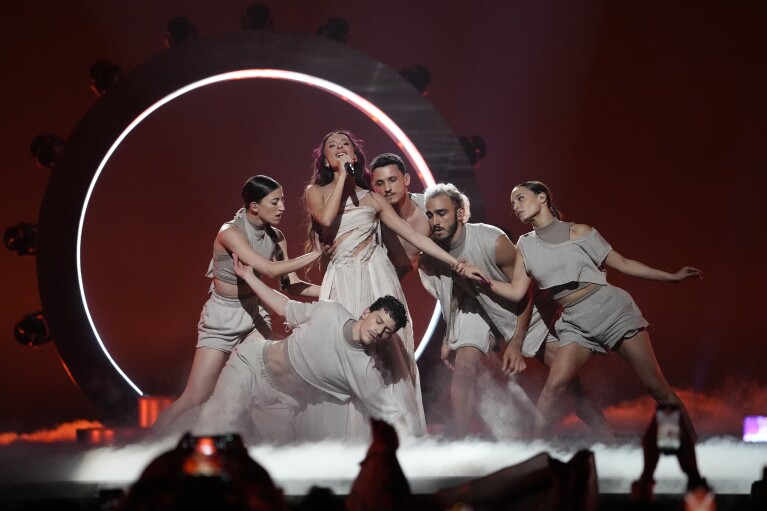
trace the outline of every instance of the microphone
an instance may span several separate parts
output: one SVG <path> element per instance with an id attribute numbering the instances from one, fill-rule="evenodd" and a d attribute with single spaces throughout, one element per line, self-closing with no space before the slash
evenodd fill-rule
<path id="1" fill-rule="evenodd" d="M 355 175 L 355 169 L 351 162 L 347 162 L 343 165 L 348 175 L 353 176 Z"/>

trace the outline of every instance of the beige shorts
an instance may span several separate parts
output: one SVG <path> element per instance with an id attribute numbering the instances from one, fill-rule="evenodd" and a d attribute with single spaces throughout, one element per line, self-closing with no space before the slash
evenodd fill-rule
<path id="1" fill-rule="evenodd" d="M 198 337 L 197 348 L 207 348 L 226 352 L 230 352 L 247 336 L 254 331 L 261 333 L 261 337 L 268 337 L 271 333 L 271 321 L 268 311 L 260 305 L 257 296 L 253 295 L 246 298 L 238 298 L 221 296 L 212 290 L 208 300 L 203 308 L 198 325 Z"/>
<path id="2" fill-rule="evenodd" d="M 448 347 L 453 350 L 469 346 L 477 348 L 484 353 L 488 352 L 496 340 L 487 321 L 483 316 L 484 312 L 480 304 L 474 300 L 466 300 L 461 306 L 462 308 L 457 311 L 454 318 L 452 327 L 448 333 Z"/>
<path id="3" fill-rule="evenodd" d="M 643 317 L 639 309 L 631 297 L 626 291 L 608 284 L 600 287 L 597 291 L 565 307 L 562 314 L 555 324 L 561 347 L 574 342 L 591 350 L 598 353 L 606 353 L 610 350 L 616 349 L 619 342 L 623 339 L 632 335 L 639 330 L 646 328 L 649 324 Z"/>

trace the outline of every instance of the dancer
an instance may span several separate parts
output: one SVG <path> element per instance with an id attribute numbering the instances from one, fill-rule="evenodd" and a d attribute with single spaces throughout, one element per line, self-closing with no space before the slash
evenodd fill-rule
<path id="1" fill-rule="evenodd" d="M 463 278 L 455 279 L 444 265 L 425 255 L 421 258 L 420 275 L 425 288 L 439 300 L 447 327 L 441 350 L 441 358 L 453 372 L 450 391 L 454 436 L 460 438 L 470 434 L 472 419 L 475 413 L 477 371 L 485 354 L 501 343 L 509 342 L 504 359 L 504 368 L 509 374 L 521 372 L 525 368 L 524 361 L 511 358 L 511 354 L 517 351 L 531 357 L 540 351 L 544 362 L 552 360 L 557 348 L 557 339 L 550 333 L 545 318 L 552 324 L 559 311 L 558 306 L 545 291 L 535 293 L 535 306 L 530 299 L 525 300 L 518 322 L 516 305 L 475 285 Z M 434 241 L 457 258 L 474 260 L 485 273 L 500 281 L 509 282 L 517 257 L 517 249 L 503 231 L 491 225 L 480 223 L 468 223 L 470 215 L 470 200 L 452 184 L 440 183 L 425 189 L 426 212 Z M 576 376 L 567 390 L 575 397 L 577 414 L 602 437 L 610 441 L 613 437 L 600 410 L 584 393 L 579 380 Z"/>
<path id="2" fill-rule="evenodd" d="M 279 183 L 268 176 L 256 175 L 247 180 L 241 190 L 245 208 L 240 209 L 232 220 L 223 224 L 216 237 L 213 246 L 213 256 L 206 275 L 212 279 L 208 300 L 203 308 L 198 327 L 198 342 L 187 385 L 181 396 L 159 416 L 154 425 L 155 430 L 162 432 L 184 412 L 204 402 L 210 397 L 222 368 L 233 348 L 253 330 L 263 337 L 271 334 L 271 324 L 268 312 L 249 288 L 234 272 L 232 254 L 236 253 L 259 274 L 272 278 L 280 277 L 281 287 L 292 294 L 315 297 L 319 295 L 319 287 L 302 281 L 294 272 L 317 260 L 322 254 L 319 244 L 315 244 L 313 251 L 291 260 L 287 260 L 287 244 L 281 232 L 273 227 L 281 221 L 285 208 L 284 193 Z"/>
<path id="3" fill-rule="evenodd" d="M 400 435 L 409 436 L 422 434 L 421 417 L 389 390 L 385 373 L 393 370 L 380 362 L 371 360 L 376 346 L 386 341 L 407 323 L 407 312 L 401 302 L 390 296 L 379 297 L 356 318 L 337 301 L 322 301 L 307 303 L 293 301 L 265 284 L 255 275 L 250 266 L 242 264 L 235 253 L 235 271 L 248 284 L 267 307 L 283 317 L 292 328 L 290 335 L 282 341 L 269 341 L 252 334 L 236 348 L 224 367 L 211 398 L 201 407 L 194 434 L 207 435 L 239 431 L 252 442 L 305 440 L 296 429 L 295 420 L 305 401 L 318 394 L 330 396 L 341 401 L 357 400 L 367 420 L 378 418 L 392 424 Z M 415 388 L 410 386 L 410 402 L 415 400 Z"/>
<path id="4" fill-rule="evenodd" d="M 431 231 L 426 213 L 423 194 L 411 193 L 409 189 L 411 177 L 402 158 L 392 153 L 383 153 L 373 159 L 370 165 L 372 181 L 372 190 L 381 195 L 389 202 L 397 214 L 416 231 L 425 236 L 430 236 Z M 401 281 L 417 268 L 421 251 L 410 243 L 404 240 L 382 225 L 382 237 L 390 258 Z"/>
<path id="5" fill-rule="evenodd" d="M 335 247 L 323 278 L 320 299 L 337 300 L 355 316 L 359 316 L 363 308 L 377 296 L 392 295 L 405 304 L 405 298 L 395 270 L 377 236 L 379 221 L 417 248 L 457 270 L 467 266 L 467 270 L 481 278 L 482 273 L 478 268 L 459 261 L 438 247 L 435 243 L 403 221 L 386 201 L 375 193 L 370 193 L 365 158 L 360 141 L 347 131 L 337 130 L 326 135 L 314 152 L 314 177 L 305 194 L 306 202 L 314 227 L 324 243 L 333 243 Z M 380 356 L 391 359 L 388 365 L 396 369 L 390 380 L 393 393 L 406 401 L 412 395 L 412 387 L 416 388 L 417 402 L 411 405 L 421 418 L 422 427 L 425 428 L 418 373 L 415 362 L 412 327 L 409 323 L 401 332 L 387 343 L 376 346 Z M 346 404 L 324 401 L 307 408 L 301 428 L 308 434 L 313 431 L 319 438 L 335 436 L 368 440 L 369 425 L 362 415 Z"/>
<path id="6" fill-rule="evenodd" d="M 536 433 L 543 436 L 549 434 L 552 426 L 560 417 L 559 403 L 568 384 L 593 353 L 616 351 L 626 360 L 659 405 L 674 405 L 679 407 L 690 438 L 695 439 L 694 429 L 684 406 L 663 375 L 654 354 L 646 328 L 648 324 L 628 293 L 607 283 L 605 273 L 599 269 L 604 264 L 630 276 L 666 282 L 679 282 L 689 278 L 702 278 L 702 271 L 686 265 L 675 273 L 666 272 L 626 258 L 617 252 L 590 225 L 561 222 L 549 188 L 539 181 L 528 181 L 512 189 L 511 201 L 514 212 L 522 222 L 532 224 L 534 230 L 520 237 L 518 247 L 522 257 L 516 260 L 511 283 L 491 280 L 491 289 L 502 297 L 515 301 L 523 300 L 533 279 L 541 289 L 549 290 L 564 310 L 555 325 L 560 346 L 537 404 L 540 413 L 536 418 Z"/>

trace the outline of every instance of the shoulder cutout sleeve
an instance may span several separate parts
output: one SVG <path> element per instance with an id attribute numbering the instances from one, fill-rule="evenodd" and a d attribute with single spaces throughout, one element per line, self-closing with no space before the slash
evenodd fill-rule
<path id="1" fill-rule="evenodd" d="M 592 231 L 578 241 L 579 241 L 583 249 L 586 253 L 597 266 L 600 266 L 612 249 L 611 245 L 603 238 L 595 228 Z"/>

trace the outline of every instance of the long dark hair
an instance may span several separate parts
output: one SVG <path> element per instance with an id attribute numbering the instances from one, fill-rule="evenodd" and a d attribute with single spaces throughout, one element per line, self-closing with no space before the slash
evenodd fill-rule
<path id="1" fill-rule="evenodd" d="M 370 178 L 363 149 L 364 142 L 349 131 L 340 129 L 332 131 L 324 136 L 320 145 L 313 150 L 312 156 L 314 160 L 312 167 L 313 171 L 311 184 L 322 186 L 333 182 L 333 169 L 326 164 L 326 159 L 324 155 L 324 146 L 330 136 L 337 134 L 345 135 L 351 142 L 355 150 L 356 162 L 354 165 L 356 170 L 355 177 L 355 184 L 363 189 L 370 190 Z"/>
<path id="2" fill-rule="evenodd" d="M 282 186 L 271 177 L 263 175 L 256 175 L 248 179 L 245 183 L 242 189 L 242 196 L 246 210 L 252 202 L 258 204 L 267 196 Z M 265 223 L 265 231 L 274 244 L 272 256 L 277 260 L 283 261 L 285 257 L 284 253 L 279 243 L 285 239 L 281 231 L 278 230 L 268 223 Z M 285 289 L 290 283 L 288 276 L 283 274 L 280 278 L 281 289 Z"/>
<path id="3" fill-rule="evenodd" d="M 558 219 L 562 219 L 560 213 L 553 203 L 553 197 L 548 187 L 543 183 L 539 181 L 527 181 L 514 187 L 514 188 L 525 187 L 537 195 L 542 193 L 546 195 L 546 203 L 553 216 Z"/>

